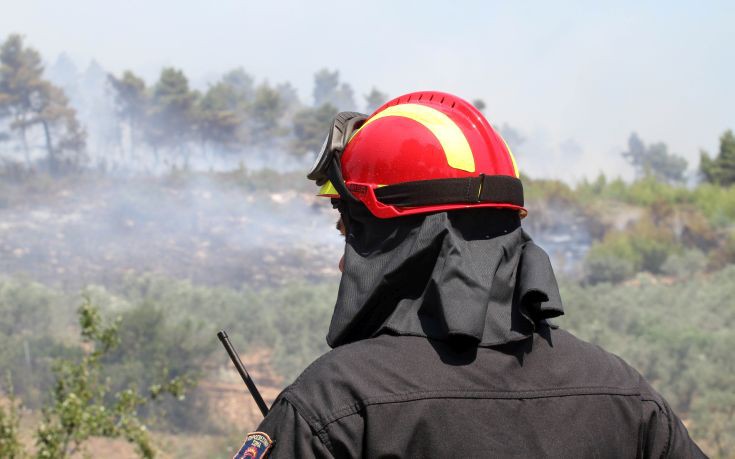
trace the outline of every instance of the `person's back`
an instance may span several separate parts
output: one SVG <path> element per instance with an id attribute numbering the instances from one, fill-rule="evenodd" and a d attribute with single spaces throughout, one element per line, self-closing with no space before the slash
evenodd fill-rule
<path id="1" fill-rule="evenodd" d="M 619 358 L 580 340 L 563 330 L 544 328 L 530 340 L 492 348 L 460 347 L 421 337 L 384 335 L 339 347 L 316 361 L 280 396 L 273 409 L 274 413 L 258 428 L 279 441 L 302 440 L 302 445 L 282 445 L 278 457 L 336 457 L 340 458 L 439 457 L 483 458 L 488 457 L 610 457 L 697 457 L 701 455 L 683 427 L 660 396 L 652 390 L 639 374 Z M 282 422 L 292 416 L 301 422 Z"/>

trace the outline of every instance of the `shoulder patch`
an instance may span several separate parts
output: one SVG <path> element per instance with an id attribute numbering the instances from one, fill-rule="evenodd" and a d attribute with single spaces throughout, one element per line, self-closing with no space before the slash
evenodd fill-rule
<path id="1" fill-rule="evenodd" d="M 266 433 L 262 432 L 252 432 L 248 434 L 244 443 L 238 452 L 232 459 L 261 459 L 266 458 L 268 452 L 274 443 Z"/>

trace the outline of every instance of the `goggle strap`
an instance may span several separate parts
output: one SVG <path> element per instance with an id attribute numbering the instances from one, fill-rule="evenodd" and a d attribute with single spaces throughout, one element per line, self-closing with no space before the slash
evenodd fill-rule
<path id="1" fill-rule="evenodd" d="M 337 155 L 333 155 L 326 172 L 330 181 L 339 194 L 341 198 L 349 201 L 353 203 L 359 203 L 360 201 L 350 192 L 346 186 L 342 175 L 338 157 Z"/>
<path id="2" fill-rule="evenodd" d="M 374 190 L 376 196 L 381 203 L 401 207 L 413 207 L 459 203 L 488 203 L 509 204 L 524 207 L 523 189 L 521 181 L 516 177 L 501 175 L 482 175 L 475 177 L 439 179 L 405 182 L 379 187 Z"/>

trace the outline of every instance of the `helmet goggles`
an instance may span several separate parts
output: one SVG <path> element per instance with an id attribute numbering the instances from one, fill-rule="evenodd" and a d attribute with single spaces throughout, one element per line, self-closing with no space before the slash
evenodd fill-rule
<path id="1" fill-rule="evenodd" d="M 325 184 L 329 180 L 328 173 L 331 164 L 336 158 L 338 167 L 339 165 L 340 156 L 352 135 L 368 118 L 368 116 L 357 112 L 340 112 L 334 119 L 315 162 L 307 176 L 308 179 L 313 180 L 320 186 Z"/>

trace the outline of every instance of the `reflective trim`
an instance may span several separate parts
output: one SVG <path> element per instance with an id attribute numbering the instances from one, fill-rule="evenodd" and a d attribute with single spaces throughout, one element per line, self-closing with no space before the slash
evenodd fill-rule
<path id="1" fill-rule="evenodd" d="M 319 196 L 339 196 L 339 194 L 335 187 L 332 185 L 331 181 L 328 181 L 323 185 L 322 186 L 317 194 Z"/>
<path id="2" fill-rule="evenodd" d="M 463 132 L 451 118 L 444 113 L 427 105 L 415 104 L 400 104 L 385 109 L 367 120 L 360 129 L 354 133 L 351 139 L 356 135 L 366 126 L 378 119 L 390 116 L 398 116 L 411 119 L 425 126 L 437 139 L 442 147 L 450 167 L 470 172 L 475 172 L 475 164 L 473 154 L 469 144 Z"/>

